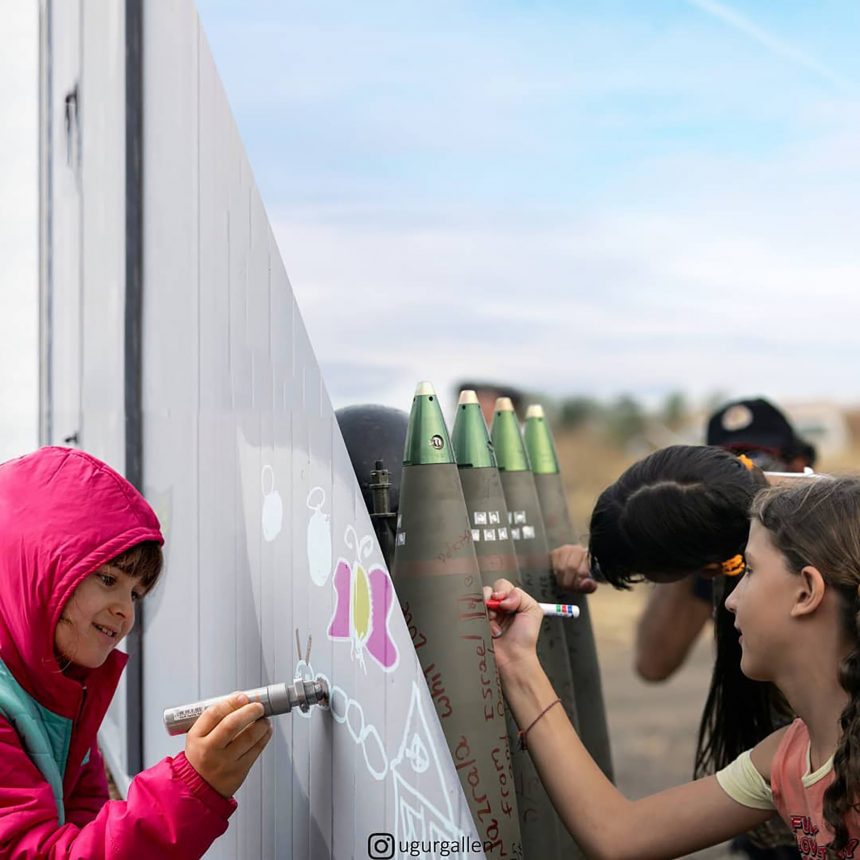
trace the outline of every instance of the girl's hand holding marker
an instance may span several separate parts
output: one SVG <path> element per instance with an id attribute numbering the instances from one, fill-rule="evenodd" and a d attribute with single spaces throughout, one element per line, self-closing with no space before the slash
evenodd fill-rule
<path id="1" fill-rule="evenodd" d="M 538 603 L 545 617 L 553 617 L 576 618 L 580 616 L 580 610 L 578 606 L 571 604 L 564 604 Z M 488 609 L 499 609 L 501 604 L 501 599 L 491 598 L 486 599 L 486 605 Z"/>
<path id="2" fill-rule="evenodd" d="M 493 590 L 484 587 L 485 601 L 492 601 L 492 606 L 488 605 L 491 632 L 494 638 L 494 649 L 499 670 L 502 673 L 508 666 L 533 661 L 536 668 L 540 666 L 536 652 L 536 645 L 544 613 L 539 604 L 528 594 L 505 579 L 499 579 L 494 584 Z"/>
<path id="3" fill-rule="evenodd" d="M 185 743 L 186 758 L 203 779 L 225 798 L 231 797 L 243 783 L 249 771 L 272 736 L 272 724 L 264 716 L 264 706 L 258 702 L 249 702 L 247 695 L 241 692 L 208 707 L 188 732 Z"/>

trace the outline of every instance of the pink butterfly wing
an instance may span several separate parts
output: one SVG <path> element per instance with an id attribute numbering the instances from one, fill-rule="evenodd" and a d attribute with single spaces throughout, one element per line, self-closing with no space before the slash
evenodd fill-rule
<path id="1" fill-rule="evenodd" d="M 368 577 L 370 582 L 372 615 L 371 632 L 367 640 L 366 648 L 384 669 L 389 669 L 397 663 L 399 657 L 397 647 L 391 638 L 388 629 L 389 616 L 392 608 L 394 591 L 388 573 L 379 567 L 375 567 L 370 570 Z"/>
<path id="2" fill-rule="evenodd" d="M 351 566 L 344 560 L 340 558 L 333 577 L 333 585 L 336 595 L 336 606 L 328 630 L 328 636 L 335 639 L 350 639 L 349 615 L 350 606 Z"/>

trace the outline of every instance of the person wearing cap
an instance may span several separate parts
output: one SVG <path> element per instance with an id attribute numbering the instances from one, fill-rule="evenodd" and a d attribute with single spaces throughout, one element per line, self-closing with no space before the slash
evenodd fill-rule
<path id="1" fill-rule="evenodd" d="M 677 582 L 656 585 L 637 626 L 635 650 L 635 669 L 644 680 L 655 682 L 664 681 L 673 675 L 684 662 L 703 627 L 713 616 L 713 580 L 700 574 Z M 814 465 L 816 454 L 815 447 L 799 437 L 783 413 L 764 397 L 732 401 L 724 405 L 710 416 L 707 426 L 706 444 L 727 450 L 737 455 L 745 455 L 757 466 L 766 471 L 803 472 L 805 467 Z"/>
<path id="2" fill-rule="evenodd" d="M 815 447 L 799 437 L 783 413 L 775 406 L 764 398 L 731 401 L 712 414 L 708 422 L 706 444 L 720 447 L 737 454 L 744 454 L 765 471 L 803 472 L 805 467 L 814 466 L 816 455 Z"/>

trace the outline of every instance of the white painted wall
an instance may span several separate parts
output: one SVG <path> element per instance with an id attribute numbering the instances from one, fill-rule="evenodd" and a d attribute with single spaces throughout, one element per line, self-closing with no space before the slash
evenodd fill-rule
<path id="1" fill-rule="evenodd" d="M 38 0 L 14 0 L 3 6 L 0 30 L 0 55 L 2 62 L 0 81 L 0 102 L 3 106 L 3 129 L 0 135 L 0 258 L 3 274 L 0 284 L 0 461 L 36 448 L 38 415 L 38 122 Z"/>
<path id="2" fill-rule="evenodd" d="M 320 673 L 331 682 L 332 708 L 274 718 L 274 738 L 239 793 L 239 810 L 208 856 L 252 860 L 366 857 L 369 834 L 385 831 L 407 840 L 475 838 L 475 828 L 334 418 L 334 413 L 192 0 L 144 4 L 144 174 L 143 347 L 144 491 L 161 519 L 167 541 L 165 574 L 144 608 L 144 765 L 183 749 L 183 740 L 165 734 L 162 709 L 209 696 Z M 77 432 L 80 445 L 123 469 L 124 159 L 124 24 L 117 5 L 65 0 L 51 4 L 55 17 L 50 114 L 55 120 L 48 155 L 54 171 L 51 298 L 55 314 L 51 342 L 53 350 L 52 442 Z M 122 688 L 99 737 L 121 786 L 126 759 Z M 78 82 L 80 122 L 68 146 L 62 116 L 64 97 Z M 352 603 L 353 583 L 366 576 L 374 603 Z"/>
<path id="3" fill-rule="evenodd" d="M 395 665 L 383 667 L 369 641 L 334 635 L 330 624 L 338 613 L 351 626 L 349 582 L 376 568 L 375 582 L 390 584 L 281 257 L 193 3 L 178 2 L 146 6 L 144 53 L 144 388 L 145 490 L 165 522 L 168 543 L 166 575 L 146 613 L 144 715 L 146 763 L 181 749 L 181 741 L 167 737 L 159 720 L 164 706 L 291 678 L 301 668 L 296 639 L 304 650 L 311 637 L 313 673 L 325 673 L 337 690 L 332 711 L 275 718 L 275 738 L 239 793 L 240 810 L 228 832 L 210 851 L 217 858 L 301 858 L 366 856 L 368 835 L 383 831 L 427 839 L 452 838 L 475 830 L 396 598 L 388 615 L 376 606 L 370 627 L 388 632 L 400 657 Z"/>

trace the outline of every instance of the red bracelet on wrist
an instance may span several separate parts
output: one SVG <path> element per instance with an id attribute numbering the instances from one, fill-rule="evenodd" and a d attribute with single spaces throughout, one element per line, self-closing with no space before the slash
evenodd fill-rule
<path id="1" fill-rule="evenodd" d="M 544 708 L 527 727 L 528 728 L 518 730 L 519 746 L 521 750 L 527 750 L 526 736 L 536 723 L 556 704 L 561 702 L 561 698 L 557 698 Z"/>

